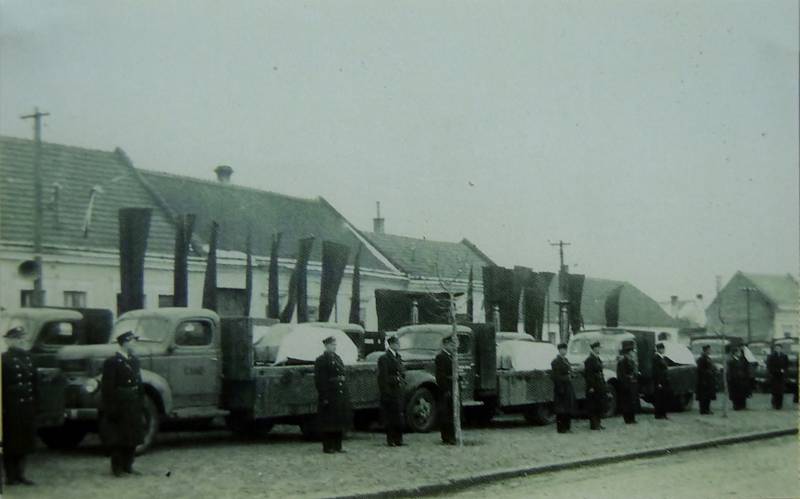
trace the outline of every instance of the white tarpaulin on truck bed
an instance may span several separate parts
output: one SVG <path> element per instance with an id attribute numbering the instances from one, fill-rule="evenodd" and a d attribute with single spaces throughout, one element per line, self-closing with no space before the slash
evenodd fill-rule
<path id="1" fill-rule="evenodd" d="M 336 337 L 337 343 L 337 353 L 345 364 L 355 364 L 358 360 L 358 349 L 352 341 L 342 330 L 303 324 L 276 324 L 268 327 L 256 326 L 253 331 L 253 339 L 256 361 L 279 365 L 287 363 L 313 363 L 324 351 L 323 340 L 330 336 Z"/>
<path id="2" fill-rule="evenodd" d="M 549 370 L 553 359 L 557 356 L 557 351 L 556 347 L 549 343 L 519 340 L 499 341 L 496 350 L 498 368 L 505 370 L 527 371 L 534 370 Z"/>
<path id="3" fill-rule="evenodd" d="M 664 341 L 665 351 L 664 355 L 676 364 L 689 365 L 694 365 L 695 361 L 694 356 L 689 348 L 680 343 L 674 342 Z"/>

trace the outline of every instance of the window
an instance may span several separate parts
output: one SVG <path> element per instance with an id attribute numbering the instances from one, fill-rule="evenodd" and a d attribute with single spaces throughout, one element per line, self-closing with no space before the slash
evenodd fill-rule
<path id="1" fill-rule="evenodd" d="M 172 307 L 174 302 L 174 295 L 158 294 L 158 308 Z"/>
<path id="2" fill-rule="evenodd" d="M 87 293 L 82 291 L 64 291 L 63 295 L 64 297 L 64 306 L 70 308 L 85 308 L 87 300 Z"/>
<path id="3" fill-rule="evenodd" d="M 75 343 L 77 338 L 75 329 L 73 324 L 69 322 L 51 322 L 45 325 L 40 341 L 43 345 L 70 345 Z"/>
<path id="4" fill-rule="evenodd" d="M 203 346 L 210 345 L 212 341 L 212 334 L 210 326 L 207 322 L 201 321 L 188 321 L 181 324 L 178 328 L 175 338 L 175 344 L 181 346 Z"/>
<path id="5" fill-rule="evenodd" d="M 20 306 L 24 308 L 33 306 L 33 296 L 34 290 L 20 290 Z"/>

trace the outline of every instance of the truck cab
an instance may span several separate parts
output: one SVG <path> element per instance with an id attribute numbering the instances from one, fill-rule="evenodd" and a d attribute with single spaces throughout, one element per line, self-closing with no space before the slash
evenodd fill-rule
<path id="1" fill-rule="evenodd" d="M 64 420 L 64 394 L 65 380 L 57 364 L 57 354 L 63 348 L 70 345 L 98 343 L 107 341 L 113 321 L 112 311 L 103 309 L 79 309 L 43 307 L 41 308 L 24 308 L 4 311 L 0 316 L 0 334 L 4 334 L 12 328 L 21 327 L 27 332 L 24 337 L 13 341 L 13 345 L 29 352 L 37 371 L 35 391 L 37 403 L 36 417 L 39 437 L 49 446 L 62 448 L 63 440 L 61 430 Z M 0 348 L 6 349 L 6 339 L 2 337 Z"/>
<path id="2" fill-rule="evenodd" d="M 221 382 L 220 342 L 220 318 L 211 310 L 187 308 L 161 308 L 154 310 L 135 310 L 122 315 L 114 325 L 108 343 L 101 345 L 67 346 L 58 353 L 59 366 L 68 380 L 65 392 L 67 419 L 76 422 L 85 422 L 89 428 L 95 429 L 101 404 L 100 389 L 103 362 L 117 351 L 116 337 L 131 330 L 138 338 L 134 345 L 134 351 L 140 361 L 144 388 L 146 396 L 144 406 L 147 429 L 143 450 L 149 446 L 163 420 L 173 418 L 208 418 L 221 414 L 218 408 Z"/>

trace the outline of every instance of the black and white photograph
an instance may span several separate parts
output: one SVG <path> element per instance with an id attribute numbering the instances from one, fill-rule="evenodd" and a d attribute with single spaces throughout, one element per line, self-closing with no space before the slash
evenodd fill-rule
<path id="1" fill-rule="evenodd" d="M 798 366 L 800 346 L 800 2 L 791 0 L 0 0 L 0 496 L 14 499 L 303 498 L 783 499 L 800 497 Z"/>

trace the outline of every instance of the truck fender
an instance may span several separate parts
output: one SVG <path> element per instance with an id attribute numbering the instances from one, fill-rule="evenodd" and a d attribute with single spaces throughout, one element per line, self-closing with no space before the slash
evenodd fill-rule
<path id="1" fill-rule="evenodd" d="M 610 383 L 616 384 L 617 382 L 617 377 L 616 372 L 613 371 L 609 369 L 604 368 L 603 371 L 604 378 L 606 382 L 607 383 L 612 384 Z"/>
<path id="2" fill-rule="evenodd" d="M 173 403 L 171 390 L 168 383 L 165 378 L 151 371 L 143 370 L 141 372 L 143 386 L 145 390 L 152 389 L 160 399 L 155 401 L 158 405 L 159 403 L 165 415 L 171 412 Z"/>
<path id="3" fill-rule="evenodd" d="M 436 385 L 436 379 L 432 374 L 423 370 L 415 371 L 406 371 L 406 380 L 405 393 L 406 397 L 410 396 L 416 389 L 425 384 L 429 384 Z"/>

